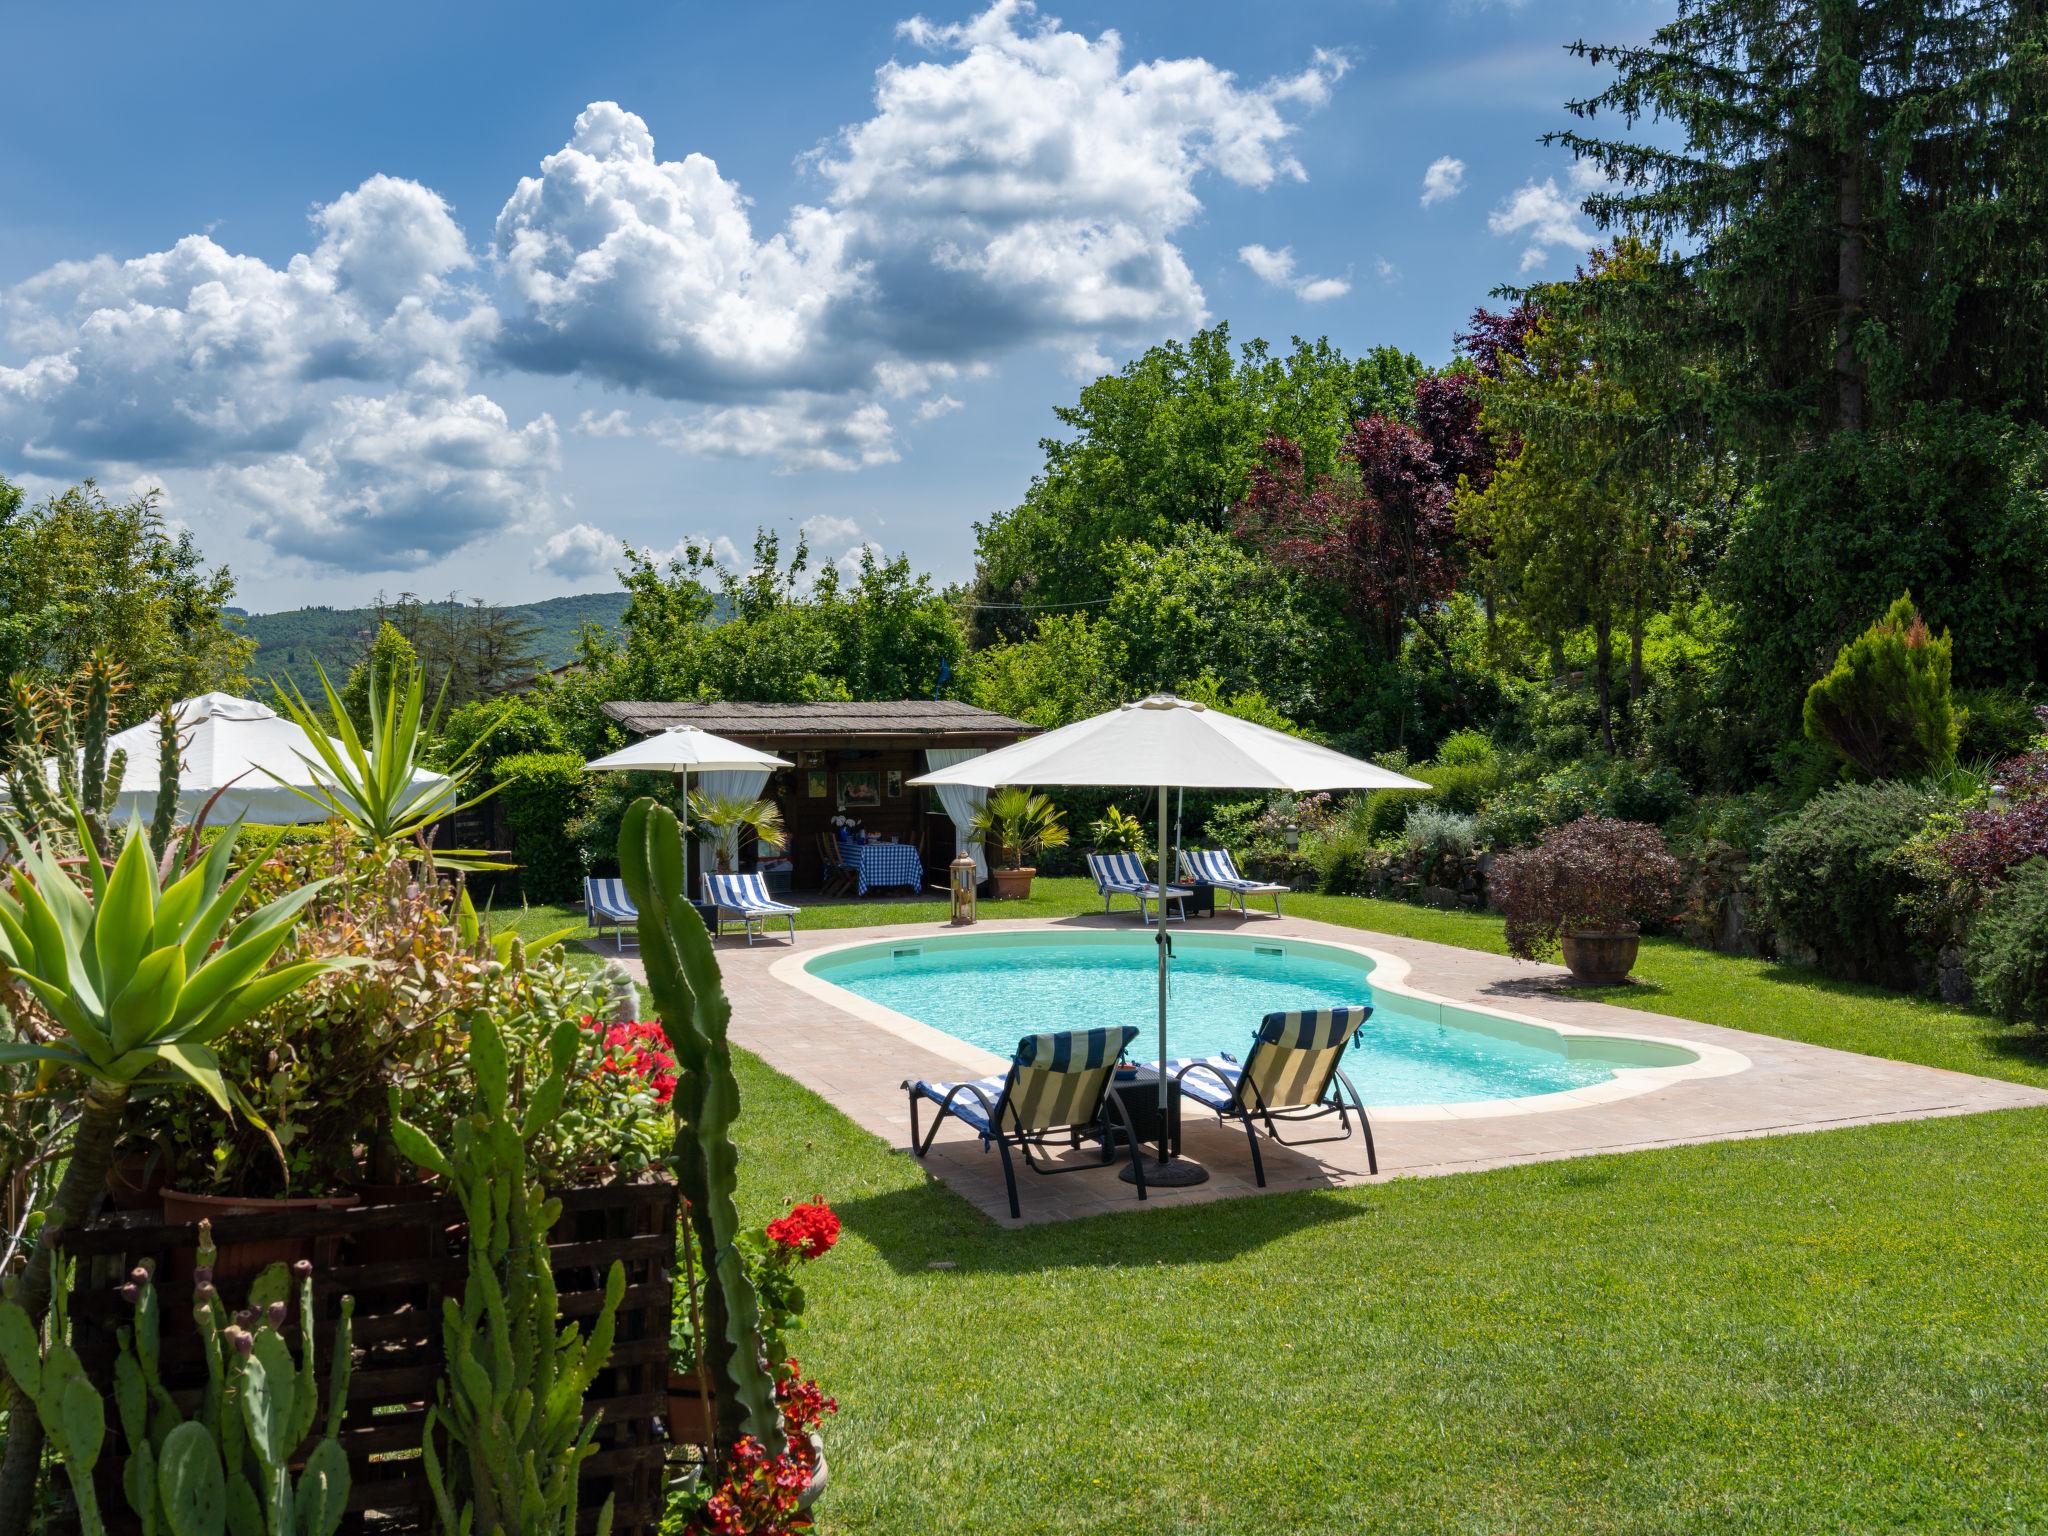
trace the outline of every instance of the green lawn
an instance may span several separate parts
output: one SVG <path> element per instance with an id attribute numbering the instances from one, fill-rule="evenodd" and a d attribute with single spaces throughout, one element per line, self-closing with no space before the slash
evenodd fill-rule
<path id="1" fill-rule="evenodd" d="M 753 1216 L 823 1193 L 847 1220 L 845 1241 L 811 1274 L 812 1320 L 796 1351 L 839 1397 L 825 1533 L 1034 1533 L 1695 1533 L 2048 1531 L 2048 1114 L 2029 1111 L 1606 1157 L 1337 1192 L 1270 1196 L 1173 1211 L 1155 1208 L 1051 1228 L 1003 1231 L 812 1095 L 742 1053 L 744 1198 Z M 1634 986 L 1603 1001 L 2047 1085 L 2043 1058 L 1981 1015 L 1662 942 L 1649 942 Z M 1299 897 L 1289 910 L 1328 921 L 1499 952 L 1499 919 L 1346 898 Z M 805 927 L 940 918 L 938 903 L 810 906 Z M 1055 881 L 1004 916 L 1094 910 L 1086 882 Z M 561 923 L 559 909 L 521 919 L 531 932 Z"/>
<path id="2" fill-rule="evenodd" d="M 823 1192 L 841 1209 L 848 1235 L 810 1276 L 812 1316 L 795 1349 L 844 1405 L 829 1433 L 835 1480 L 822 1511 L 826 1532 L 1126 1533 L 1578 1532 L 2017 1531 L 2048 1527 L 2048 1224 L 2048 1113 L 2025 1112 L 1585 1160 L 1339 1192 L 1273 1196 L 1004 1232 L 805 1091 L 743 1056 L 743 1182 L 753 1215 Z"/>

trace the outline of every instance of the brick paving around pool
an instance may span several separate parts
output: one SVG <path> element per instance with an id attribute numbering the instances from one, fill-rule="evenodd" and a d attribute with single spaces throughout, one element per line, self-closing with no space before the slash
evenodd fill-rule
<path id="1" fill-rule="evenodd" d="M 2048 1104 L 2048 1090 L 1851 1053 L 1552 994 L 1563 970 L 1468 950 L 1299 919 L 1254 916 L 1195 921 L 1187 931 L 1237 931 L 1368 949 L 1409 963 L 1404 988 L 1526 1019 L 1604 1034 L 1655 1038 L 1706 1048 L 1718 1075 L 1685 1076 L 1623 1098 L 1581 1089 L 1566 1107 L 1460 1105 L 1418 1115 L 1390 1109 L 1373 1116 L 1379 1175 L 1369 1175 L 1361 1137 L 1292 1150 L 1261 1138 L 1268 1190 L 1342 1187 L 1401 1177 L 1444 1175 L 1529 1162 Z M 752 944 L 728 938 L 717 946 L 733 1011 L 731 1039 L 898 1149 L 909 1148 L 910 1120 L 904 1078 L 960 1079 L 1002 1070 L 1000 1058 L 934 1030 L 880 1017 L 874 1006 L 841 1007 L 786 980 L 790 959 L 857 942 L 927 938 L 961 930 L 923 923 L 812 931 Z M 1184 1153 L 1211 1172 L 1206 1184 L 1152 1191 L 1147 1204 L 1160 1206 L 1257 1194 L 1243 1128 L 1225 1128 L 1191 1102 L 1184 1109 Z M 1061 1177 L 1035 1176 L 1019 1163 L 1018 1180 L 1025 1224 L 1143 1208 L 1112 1166 Z M 1000 1161 L 964 1124 L 948 1121 L 925 1159 L 927 1169 L 995 1221 L 1010 1225 Z M 1136 928 L 1134 917 L 1123 915 L 979 924 L 979 930 Z"/>

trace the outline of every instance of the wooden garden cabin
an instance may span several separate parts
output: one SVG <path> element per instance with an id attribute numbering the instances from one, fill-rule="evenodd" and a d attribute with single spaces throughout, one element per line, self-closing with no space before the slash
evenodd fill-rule
<path id="1" fill-rule="evenodd" d="M 919 847 L 928 869 L 936 871 L 955 856 L 955 828 L 933 792 L 907 783 L 928 770 L 930 749 L 995 749 L 1037 732 L 1034 726 L 951 699 L 801 703 L 617 701 L 604 704 L 603 712 L 639 737 L 675 726 L 692 726 L 786 758 L 796 766 L 774 772 L 762 795 L 779 803 L 788 833 L 795 890 L 817 890 L 823 877 L 819 838 L 831 835 L 834 816 L 853 816 L 864 829 Z M 742 868 L 753 866 L 753 847 L 742 846 Z"/>

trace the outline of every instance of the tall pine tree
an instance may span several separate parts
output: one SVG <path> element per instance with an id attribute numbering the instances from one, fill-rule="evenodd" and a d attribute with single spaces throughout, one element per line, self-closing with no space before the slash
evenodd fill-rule
<path id="1" fill-rule="evenodd" d="M 1915 402 L 1948 402 L 2040 420 L 2048 399 L 2048 90 L 2042 0 L 1680 0 L 1679 15 L 1640 47 L 1574 43 L 1572 51 L 1615 72 L 1607 89 L 1569 105 L 1587 128 L 1550 134 L 1610 179 L 1585 205 L 1599 224 L 1659 239 L 1702 303 L 1674 309 L 1667 286 L 1644 290 L 1660 307 L 1643 318 L 1698 390 L 1710 417 L 1771 457 L 1806 446 L 1817 433 L 1894 425 Z M 1638 126 L 1662 122 L 1678 130 L 1676 147 L 1633 135 Z M 1594 132 L 1618 116 L 1621 135 Z"/>

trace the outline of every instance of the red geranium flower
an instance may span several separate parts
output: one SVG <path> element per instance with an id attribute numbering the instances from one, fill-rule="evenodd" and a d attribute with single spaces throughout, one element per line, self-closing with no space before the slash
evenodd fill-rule
<path id="1" fill-rule="evenodd" d="M 764 1231 L 771 1241 L 797 1251 L 806 1259 L 815 1259 L 830 1249 L 838 1240 L 841 1222 L 828 1205 L 821 1203 L 799 1203 L 784 1216 L 769 1223 Z"/>

